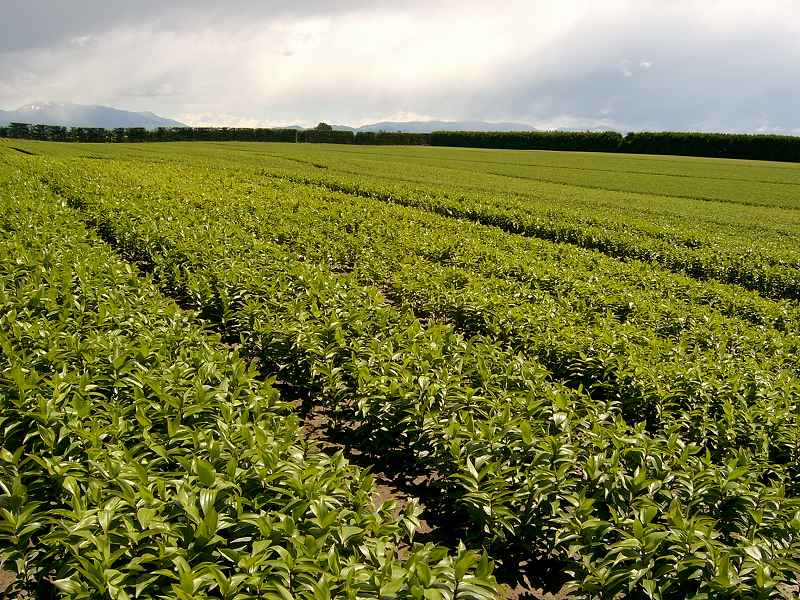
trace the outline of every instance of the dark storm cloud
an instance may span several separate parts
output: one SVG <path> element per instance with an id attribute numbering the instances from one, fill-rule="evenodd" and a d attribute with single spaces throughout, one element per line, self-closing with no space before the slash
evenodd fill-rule
<path id="1" fill-rule="evenodd" d="M 373 10 L 386 3 L 360 0 L 343 0 L 336 2 L 321 0 L 295 1 L 285 0 L 27 0 L 3 0 L 0 12 L 0 52 L 57 45 L 61 42 L 88 35 L 96 34 L 117 27 L 137 26 L 170 30 L 178 30 L 227 21 L 249 21 L 288 16 L 296 17 L 323 14 L 341 14 L 356 10 Z"/>
<path id="2" fill-rule="evenodd" d="M 0 108 L 11 108 L 34 99 L 109 104 L 137 110 L 150 110 L 187 121 L 208 124 L 264 125 L 325 120 L 356 124 L 371 120 L 420 118 L 523 121 L 542 127 L 611 127 L 621 129 L 695 129 L 800 132 L 795 100 L 800 94 L 800 4 L 796 0 L 706 1 L 609 0 L 605 2 L 529 0 L 488 5 L 480 2 L 381 2 L 195 1 L 189 2 L 90 0 L 81 2 L 0 0 Z"/>

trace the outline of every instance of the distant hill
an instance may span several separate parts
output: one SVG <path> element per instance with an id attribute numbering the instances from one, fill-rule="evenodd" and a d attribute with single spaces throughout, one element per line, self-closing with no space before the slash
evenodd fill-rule
<path id="1" fill-rule="evenodd" d="M 527 124 L 508 122 L 460 121 L 412 121 L 402 122 L 383 121 L 358 127 L 353 127 L 345 125 L 332 125 L 333 130 L 338 131 L 369 132 L 376 132 L 380 131 L 389 132 L 424 133 L 429 133 L 435 131 L 535 131 L 533 127 Z M 303 129 L 297 126 L 291 126 L 292 129 Z"/>
<path id="2" fill-rule="evenodd" d="M 69 103 L 37 102 L 9 111 L 0 110 L 0 126 L 13 122 L 36 124 L 57 125 L 71 127 L 97 127 L 109 129 L 117 128 L 144 127 L 151 130 L 160 127 L 188 127 L 177 121 L 159 116 L 151 112 L 132 112 L 101 105 L 84 105 Z M 533 127 L 525 123 L 472 121 L 383 121 L 358 127 L 343 125 L 331 125 L 335 131 L 429 133 L 435 131 L 535 131 Z M 301 130 L 305 128 L 297 125 L 292 125 L 285 128 Z"/>
<path id="3" fill-rule="evenodd" d="M 392 132 L 429 133 L 435 131 L 534 131 L 533 127 L 527 124 L 508 122 L 460 121 L 420 121 L 398 122 L 383 121 L 377 123 L 365 125 L 356 129 L 356 131 L 372 132 L 383 131 Z"/>
<path id="4" fill-rule="evenodd" d="M 111 107 L 95 105 L 84 105 L 68 103 L 37 102 L 9 111 L 0 111 L 0 125 L 13 122 L 33 124 L 42 124 L 75 127 L 95 127 L 111 129 L 116 128 L 143 127 L 150 129 L 161 127 L 186 127 L 186 125 L 174 120 L 161 117 L 151 112 L 134 112 L 116 109 Z"/>

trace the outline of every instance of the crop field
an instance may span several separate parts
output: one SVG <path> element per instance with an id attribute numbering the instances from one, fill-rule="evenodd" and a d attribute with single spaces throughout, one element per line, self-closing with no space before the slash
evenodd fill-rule
<path id="1" fill-rule="evenodd" d="M 662 156 L 427 147 L 260 143 L 64 144 L 0 139 L 0 582 L 9 594 L 72 598 L 379 599 L 476 600 L 523 598 L 797 598 L 800 567 L 800 164 Z"/>

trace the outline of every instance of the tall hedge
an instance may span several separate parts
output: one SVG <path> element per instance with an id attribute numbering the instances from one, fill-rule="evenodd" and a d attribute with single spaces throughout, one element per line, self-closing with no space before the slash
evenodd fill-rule
<path id="1" fill-rule="evenodd" d="M 357 132 L 355 136 L 355 143 L 367 145 L 430 145 L 431 134 L 425 133 L 385 132 Z"/>
<path id="2" fill-rule="evenodd" d="M 309 129 L 300 131 L 301 141 L 312 143 L 326 143 L 353 144 L 355 140 L 355 135 L 353 131 L 342 131 L 319 129 Z"/>
<path id="3" fill-rule="evenodd" d="M 707 133 L 685 132 L 642 132 L 626 134 L 620 149 L 621 152 L 731 158 L 800 162 L 800 137 L 767 135 Z"/>
<path id="4" fill-rule="evenodd" d="M 623 138 L 620 134 L 612 131 L 600 132 L 572 132 L 550 131 L 516 132 L 482 132 L 460 131 L 438 131 L 431 134 L 431 145 L 436 146 L 475 147 L 484 148 L 595 151 L 616 152 Z"/>

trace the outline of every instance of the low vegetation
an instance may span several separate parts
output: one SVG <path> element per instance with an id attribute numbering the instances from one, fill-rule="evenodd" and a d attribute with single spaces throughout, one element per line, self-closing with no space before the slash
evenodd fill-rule
<path id="1" fill-rule="evenodd" d="M 598 155 L 282 144 L 66 145 L 16 141 L 0 148 L 3 248 L 0 254 L 3 362 L 0 366 L 0 556 L 21 591 L 52 582 L 65 597 L 502 598 L 492 566 L 507 575 L 516 558 L 557 565 L 561 586 L 577 598 L 791 598 L 800 568 L 799 280 L 796 215 L 800 170 L 785 165 Z M 304 436 L 288 392 L 320 406 L 363 447 L 429 477 L 432 492 L 449 508 L 447 546 L 413 542 L 421 514 L 416 504 L 376 504 L 372 478 L 337 454 L 327 455 Z"/>

